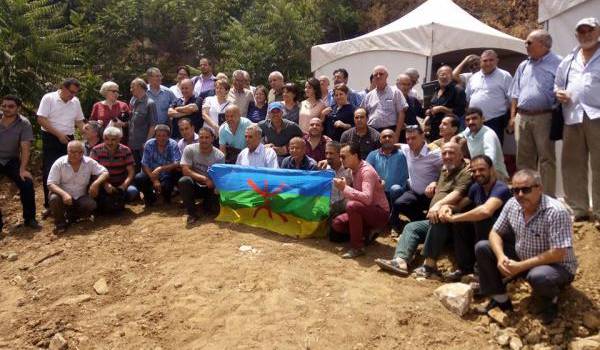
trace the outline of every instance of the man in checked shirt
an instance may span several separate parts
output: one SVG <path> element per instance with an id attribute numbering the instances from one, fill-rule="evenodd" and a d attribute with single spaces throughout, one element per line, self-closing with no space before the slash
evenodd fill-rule
<path id="1" fill-rule="evenodd" d="M 559 201 L 544 194 L 539 173 L 528 169 L 524 169 L 517 172 L 513 177 L 511 190 L 514 197 L 507 201 L 489 236 L 489 240 L 478 242 L 475 247 L 475 253 L 479 268 L 480 288 L 481 294 L 492 297 L 490 302 L 478 311 L 485 313 L 496 307 L 506 311 L 512 310 L 512 304 L 506 291 L 505 281 L 522 276 L 531 285 L 543 323 L 548 324 L 554 320 L 559 312 L 557 302 L 560 289 L 568 285 L 573 281 L 577 268 L 577 261 L 573 250 L 572 233 L 572 226 L 569 212 Z"/>

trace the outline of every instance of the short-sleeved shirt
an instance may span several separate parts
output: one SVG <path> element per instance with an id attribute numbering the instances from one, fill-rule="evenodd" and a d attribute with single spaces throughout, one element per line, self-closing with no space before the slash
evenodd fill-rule
<path id="1" fill-rule="evenodd" d="M 354 128 L 354 112 L 356 108 L 351 104 L 347 104 L 340 107 L 336 105 L 332 106 L 332 111 L 327 117 L 324 124 L 325 134 L 331 138 L 336 141 L 340 141 L 341 136 L 346 129 L 334 127 L 337 120 L 350 125 Z"/>
<path id="2" fill-rule="evenodd" d="M 367 110 L 368 118 L 368 125 L 376 129 L 388 127 L 396 127 L 398 115 L 403 110 L 408 107 L 405 99 L 402 93 L 398 90 L 387 85 L 383 90 L 374 89 L 370 91 L 362 102 L 362 106 Z"/>
<path id="3" fill-rule="evenodd" d="M 508 200 L 494 225 L 493 229 L 502 236 L 509 236 L 514 234 L 516 252 L 519 259 L 524 260 L 531 258 L 551 249 L 557 249 L 566 248 L 567 254 L 560 264 L 574 275 L 577 269 L 577 260 L 574 254 L 572 236 L 572 225 L 569 212 L 559 201 L 543 194 L 537 212 L 525 223 L 523 209 L 514 197 Z"/>
<path id="4" fill-rule="evenodd" d="M 407 144 L 402 144 L 401 149 L 406 158 L 409 172 L 409 183 L 411 190 L 418 194 L 424 194 L 426 188 L 430 183 L 435 181 L 438 179 L 442 165 L 441 153 L 439 149 L 434 149 L 425 143 L 417 155 L 415 155 Z"/>
<path id="5" fill-rule="evenodd" d="M 380 147 L 380 136 L 379 132 L 371 127 L 367 127 L 367 133 L 364 135 L 359 135 L 356 130 L 356 126 L 352 128 L 347 130 L 341 135 L 340 142 L 343 144 L 354 144 L 359 146 L 360 150 L 361 159 L 365 160 L 370 152 Z"/>
<path id="6" fill-rule="evenodd" d="M 483 111 L 483 115 L 486 121 L 505 115 L 509 107 L 510 101 L 509 93 L 512 82 L 512 77 L 508 72 L 497 67 L 493 72 L 484 75 L 483 70 L 473 74 L 468 83 L 465 90 L 467 98 L 469 102 L 469 107 L 478 107 Z"/>
<path id="7" fill-rule="evenodd" d="M 189 145 L 184 149 L 180 164 L 190 166 L 193 171 L 202 175 L 208 176 L 208 169 L 214 164 L 220 163 L 221 164 L 225 162 L 225 156 L 220 150 L 215 147 L 212 147 L 211 153 L 205 154 L 201 152 L 199 144 L 193 144 Z"/>
<path id="8" fill-rule="evenodd" d="M 153 170 L 160 166 L 167 165 L 174 163 L 179 163 L 181 156 L 176 140 L 169 139 L 163 152 L 159 151 L 157 140 L 154 138 L 147 141 L 145 145 L 141 164 Z M 164 172 L 159 176 L 162 178 L 168 176 L 168 174 Z"/>
<path id="9" fill-rule="evenodd" d="M 497 219 L 501 212 L 505 203 L 512 197 L 512 195 L 508 186 L 505 182 L 497 180 L 492 187 L 489 193 L 486 193 L 484 187 L 477 182 L 473 182 L 469 189 L 468 196 L 471 202 L 476 206 L 480 206 L 484 204 L 488 199 L 492 198 L 496 198 L 502 201 L 503 204 L 496 210 L 492 216 L 493 221 Z"/>
<path id="10" fill-rule="evenodd" d="M 472 174 L 467 163 L 463 160 L 460 166 L 450 172 L 443 167 L 438 180 L 435 193 L 431 201 L 431 206 L 451 193 L 455 191 L 459 192 L 462 196 L 466 196 L 472 181 Z"/>
<path id="11" fill-rule="evenodd" d="M 296 102 L 291 109 L 288 109 L 284 104 L 284 113 L 283 118 L 297 124 L 299 123 L 299 114 L 300 108 Z"/>
<path id="12" fill-rule="evenodd" d="M 177 99 L 182 98 L 183 96 L 179 86 L 176 84 L 169 87 L 169 88 Z"/>
<path id="13" fill-rule="evenodd" d="M 552 52 L 548 52 L 546 55 L 536 60 L 529 58 L 523 61 L 518 67 L 515 73 L 511 88 L 511 97 L 517 100 L 517 107 L 525 110 L 534 111 L 548 110 L 552 108 L 555 102 L 554 87 L 555 73 L 561 61 L 561 57 Z"/>
<path id="14" fill-rule="evenodd" d="M 114 186 L 121 186 L 128 176 L 127 167 L 134 165 L 134 159 L 131 151 L 126 145 L 119 144 L 117 149 L 114 153 L 110 153 L 104 142 L 95 146 L 90 153 L 90 157 L 106 168 L 109 174 L 109 183 Z"/>
<path id="15" fill-rule="evenodd" d="M 248 126 L 249 126 L 253 123 L 250 120 L 242 116 L 240 119 L 235 133 L 232 133 L 229 124 L 226 122 L 221 125 L 219 131 L 219 145 L 225 145 L 230 146 L 239 150 L 240 150 L 246 147 L 245 132 Z"/>
<path id="16" fill-rule="evenodd" d="M 254 101 L 254 97 L 251 90 L 247 89 L 244 89 L 243 92 L 236 92 L 235 88 L 231 88 L 227 96 L 227 100 L 238 107 L 240 111 L 242 117 L 247 117 L 248 109 L 250 103 Z"/>
<path id="17" fill-rule="evenodd" d="M 272 144 L 277 147 L 286 146 L 293 137 L 302 137 L 303 133 L 302 132 L 297 124 L 285 119 L 282 119 L 282 128 L 278 134 L 270 119 L 268 119 L 259 123 L 258 125 L 262 130 L 263 139 L 265 144 Z"/>
<path id="18" fill-rule="evenodd" d="M 74 199 L 78 199 L 86 194 L 92 176 L 97 176 L 108 171 L 107 169 L 91 158 L 84 155 L 77 173 L 75 172 L 68 160 L 68 156 L 66 155 L 57 159 L 51 168 L 48 176 L 47 183 L 48 185 L 53 184 L 59 187 L 70 195 Z"/>
<path id="19" fill-rule="evenodd" d="M 155 102 L 145 94 L 141 99 L 131 98 L 132 114 L 129 123 L 129 147 L 133 150 L 142 150 L 146 141 L 149 130 L 153 129 L 156 123 L 156 115 L 157 111 Z"/>
<path id="20" fill-rule="evenodd" d="M 265 147 L 261 142 L 254 151 L 250 151 L 248 147 L 244 149 L 239 153 L 236 162 L 237 165 L 257 167 L 275 168 L 279 168 L 278 159 L 277 155 L 273 149 Z"/>
<path id="21" fill-rule="evenodd" d="M 43 96 L 37 111 L 37 115 L 46 118 L 52 126 L 60 132 L 69 135 L 73 135 L 75 128 L 75 122 L 85 120 L 79 99 L 74 97 L 65 103 L 60 97 L 60 90 L 57 91 L 48 93 Z M 43 127 L 42 131 L 47 131 Z"/>
<path id="22" fill-rule="evenodd" d="M 10 125 L 6 126 L 0 122 L 0 164 L 5 165 L 12 159 L 20 159 L 20 146 L 22 142 L 31 142 L 34 140 L 32 128 L 31 124 L 28 119 L 23 116 L 18 115 Z M 0 121 L 5 118 L 0 117 Z"/>
<path id="23" fill-rule="evenodd" d="M 313 148 L 310 142 L 310 135 L 306 134 L 305 133 L 304 138 L 306 146 L 306 155 L 313 159 L 317 161 L 317 162 L 325 159 L 325 152 L 326 144 L 332 140 L 328 136 L 322 135 L 319 142 L 315 148 Z"/>
<path id="24" fill-rule="evenodd" d="M 307 133 L 309 128 L 310 120 L 313 118 L 320 118 L 321 113 L 327 106 L 320 100 L 311 105 L 311 103 L 307 100 L 303 100 L 300 105 L 299 116 L 298 124 L 303 133 Z"/>
<path id="25" fill-rule="evenodd" d="M 180 107 L 185 106 L 192 104 L 196 104 L 197 110 L 190 114 L 175 118 L 172 118 L 171 122 L 172 126 L 172 133 L 171 138 L 178 140 L 182 137 L 179 131 L 178 122 L 181 118 L 186 118 L 190 120 L 196 132 L 203 126 L 204 122 L 202 115 L 202 107 L 199 103 L 199 98 L 193 96 L 186 100 L 182 97 L 175 100 L 171 107 L 172 108 Z"/>
<path id="26" fill-rule="evenodd" d="M 103 127 L 107 127 L 111 120 L 118 118 L 124 113 L 126 114 L 130 114 L 130 110 L 129 105 L 124 102 L 120 101 L 116 101 L 116 103 L 111 106 L 101 102 L 98 102 L 93 105 L 91 114 L 90 115 L 90 120 L 97 120 L 102 122 Z"/>
<path id="27" fill-rule="evenodd" d="M 194 144 L 199 142 L 199 135 L 196 133 L 194 133 L 193 141 L 188 143 L 184 138 L 181 138 L 181 139 L 177 141 L 177 144 L 181 154 L 183 154 L 183 152 L 186 146 L 190 144 Z"/>
<path id="28" fill-rule="evenodd" d="M 194 93 L 197 97 L 204 93 L 215 90 L 215 82 L 216 78 L 215 76 L 211 74 L 211 76 L 205 79 L 202 75 L 196 76 L 192 78 L 192 82 L 194 83 Z"/>
<path id="29" fill-rule="evenodd" d="M 469 128 L 465 129 L 460 135 L 466 138 L 470 157 L 472 158 L 479 155 L 485 155 L 491 158 L 495 169 L 500 175 L 506 179 L 508 178 L 508 173 L 505 164 L 502 146 L 494 130 L 484 125 L 477 133 L 473 134 Z"/>
<path id="30" fill-rule="evenodd" d="M 309 156 L 305 155 L 300 163 L 299 167 L 297 167 L 297 162 L 291 155 L 285 158 L 284 158 L 281 164 L 281 168 L 284 169 L 310 170 L 317 170 L 317 162 Z"/>
<path id="31" fill-rule="evenodd" d="M 149 97 L 153 99 L 156 104 L 157 109 L 156 124 L 169 124 L 168 110 L 171 105 L 175 102 L 176 98 L 172 91 L 168 88 L 162 85 L 161 84 L 157 91 L 153 91 L 149 85 L 147 93 Z"/>
<path id="32" fill-rule="evenodd" d="M 219 116 L 220 114 L 224 115 L 226 109 L 232 102 L 226 99 L 223 103 L 219 103 L 217 96 L 210 96 L 205 98 L 203 104 L 202 109 L 208 109 L 208 113 L 212 121 L 217 125 L 219 125 Z"/>
<path id="33" fill-rule="evenodd" d="M 254 102 L 251 102 L 248 107 L 248 112 L 246 117 L 251 121 L 254 123 L 257 123 L 265 119 L 267 114 L 268 107 L 266 103 L 263 107 L 259 108 L 258 108 Z"/>

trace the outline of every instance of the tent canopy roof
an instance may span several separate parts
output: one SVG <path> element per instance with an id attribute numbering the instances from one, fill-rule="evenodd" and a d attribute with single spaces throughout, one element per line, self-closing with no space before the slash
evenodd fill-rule
<path id="1" fill-rule="evenodd" d="M 589 0 L 539 0 L 538 15 L 538 22 L 543 22 L 556 16 L 568 10 L 573 7 Z"/>
<path id="2" fill-rule="evenodd" d="M 314 71 L 332 61 L 363 51 L 392 51 L 409 52 L 431 57 L 439 54 L 463 49 L 487 47 L 504 49 L 517 52 L 524 53 L 525 48 L 522 40 L 511 36 L 484 24 L 472 16 L 450 0 L 429 0 L 401 18 L 379 29 L 356 38 L 338 42 L 313 46 L 311 50 L 311 66 Z"/>

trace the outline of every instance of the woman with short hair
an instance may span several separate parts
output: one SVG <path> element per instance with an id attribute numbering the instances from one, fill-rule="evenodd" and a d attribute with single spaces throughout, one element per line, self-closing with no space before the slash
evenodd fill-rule
<path id="1" fill-rule="evenodd" d="M 323 122 L 323 118 L 320 113 L 327 107 L 321 100 L 321 89 L 319 80 L 313 77 L 310 77 L 305 84 L 305 95 L 306 99 L 301 102 L 300 107 L 298 124 L 303 133 L 308 133 L 309 123 L 312 118 L 320 118 Z"/>

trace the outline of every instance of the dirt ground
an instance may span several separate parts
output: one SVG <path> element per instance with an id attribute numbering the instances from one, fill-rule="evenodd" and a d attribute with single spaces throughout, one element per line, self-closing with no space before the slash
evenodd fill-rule
<path id="1" fill-rule="evenodd" d="M 186 229 L 182 208 L 176 204 L 145 211 L 141 205 L 131 206 L 122 217 L 98 217 L 94 222 L 80 222 L 59 238 L 51 235 L 52 221 L 43 221 L 43 230 L 36 232 L 15 226 L 22 214 L 14 190 L 3 181 L 0 187 L 0 201 L 7 223 L 0 245 L 0 349 L 25 349 L 46 348 L 55 333 L 60 332 L 67 341 L 69 349 L 440 349 L 492 349 L 499 348 L 489 329 L 487 317 L 468 315 L 462 319 L 448 311 L 432 294 L 441 282 L 396 277 L 380 271 L 373 261 L 375 257 L 392 257 L 395 242 L 387 237 L 379 238 L 364 257 L 351 261 L 339 259 L 343 246 L 316 239 L 296 240 L 248 227 L 215 222 L 209 217 L 191 229 Z M 555 349 L 565 348 L 570 338 L 597 333 L 597 329 L 581 330 L 583 313 L 597 312 L 600 298 L 600 234 L 590 224 L 578 225 L 575 245 L 580 267 L 576 280 L 561 299 L 562 317 L 553 327 L 543 330 L 547 344 L 556 343 Z M 526 287 L 516 285 L 516 309 L 512 321 L 518 332 L 527 333 L 536 321 L 526 314 L 526 294 L 518 292 Z M 92 286 L 102 277 L 108 282 L 107 294 L 97 294 Z M 562 342 L 553 340 L 556 328 L 562 335 Z M 242 245 L 252 246 L 248 251 L 240 251 Z"/>

